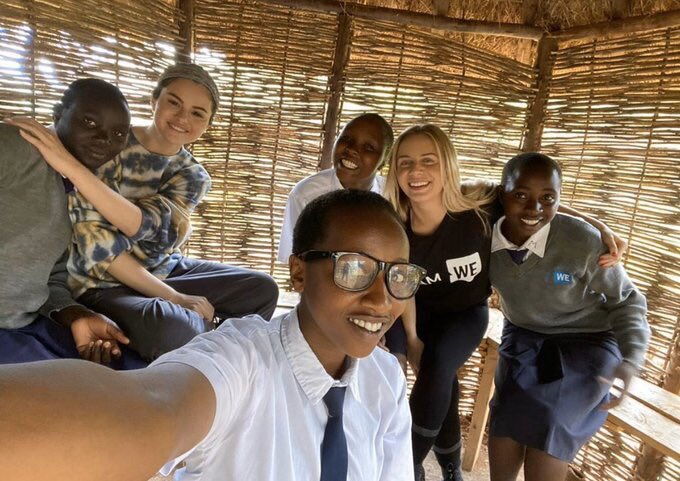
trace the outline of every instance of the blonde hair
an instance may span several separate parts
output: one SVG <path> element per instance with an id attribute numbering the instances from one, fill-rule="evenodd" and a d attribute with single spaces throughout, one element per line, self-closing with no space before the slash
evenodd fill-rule
<path id="1" fill-rule="evenodd" d="M 482 207 L 495 199 L 494 189 L 476 188 L 465 194 L 461 190 L 461 178 L 455 148 L 446 134 L 438 126 L 431 124 L 419 124 L 408 128 L 400 134 L 395 141 L 390 154 L 390 163 L 386 181 L 384 195 L 390 202 L 404 222 L 409 222 L 410 206 L 410 201 L 399 186 L 397 178 L 397 157 L 400 145 L 404 140 L 410 136 L 418 134 L 428 136 L 434 145 L 438 156 L 443 187 L 442 198 L 443 205 L 447 212 L 454 213 L 473 209 L 483 222 L 485 231 L 488 235 L 489 226 L 487 216 Z"/>

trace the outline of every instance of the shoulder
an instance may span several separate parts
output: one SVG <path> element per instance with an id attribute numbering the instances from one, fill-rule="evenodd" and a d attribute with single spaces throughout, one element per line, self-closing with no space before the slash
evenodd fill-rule
<path id="1" fill-rule="evenodd" d="M 403 372 L 396 358 L 391 354 L 381 349 L 376 347 L 372 353 L 368 357 L 359 360 L 361 373 L 362 396 L 371 396 L 382 397 L 386 396 L 396 404 L 401 400 L 405 387 L 405 380 Z"/>
<path id="2" fill-rule="evenodd" d="M 254 361 L 261 355 L 271 350 L 270 333 L 272 328 L 267 321 L 256 315 L 252 315 L 241 318 L 227 319 L 215 330 L 198 336 L 184 346 L 161 357 L 153 363 L 158 364 L 165 362 L 179 362 L 189 364 L 201 370 L 200 365 L 211 365 L 219 370 L 223 370 L 227 364 L 235 364 L 250 363 Z"/>
<path id="3" fill-rule="evenodd" d="M 335 174 L 333 169 L 326 169 L 303 179 L 296 184 L 291 191 L 290 196 L 303 201 L 308 202 L 324 194 L 335 190 L 333 179 Z"/>
<path id="4" fill-rule="evenodd" d="M 588 223 L 578 218 L 564 214 L 558 213 L 553 220 L 551 224 L 551 230 L 555 228 L 555 233 L 560 235 L 562 242 L 568 243 L 574 251 L 578 250 L 582 254 L 585 252 L 600 252 L 603 248 L 600 232 Z"/>
<path id="5" fill-rule="evenodd" d="M 38 151 L 30 143 L 23 139 L 19 133 L 19 129 L 16 127 L 0 121 L 0 145 L 2 145 L 2 155 L 5 159 L 24 158 L 27 156 L 32 155 L 39 156 Z"/>
<path id="6" fill-rule="evenodd" d="M 383 193 L 386 181 L 385 177 L 379 174 L 377 174 L 374 179 L 373 185 L 372 186 L 371 191 L 376 193 L 381 194 Z"/>

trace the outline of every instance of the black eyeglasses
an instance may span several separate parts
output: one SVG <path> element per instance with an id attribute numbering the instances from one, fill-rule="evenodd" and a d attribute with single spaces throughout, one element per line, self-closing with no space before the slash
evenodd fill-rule
<path id="1" fill-rule="evenodd" d="M 309 261 L 332 258 L 334 268 L 333 277 L 334 283 L 339 287 L 345 290 L 354 292 L 368 289 L 374 282 L 379 272 L 384 270 L 386 274 L 386 283 L 388 291 L 394 298 L 401 300 L 413 297 L 418 289 L 421 281 L 426 276 L 426 270 L 414 264 L 402 262 L 389 263 L 374 258 L 366 254 L 353 252 L 325 251 L 311 250 L 296 255 L 304 261 Z"/>

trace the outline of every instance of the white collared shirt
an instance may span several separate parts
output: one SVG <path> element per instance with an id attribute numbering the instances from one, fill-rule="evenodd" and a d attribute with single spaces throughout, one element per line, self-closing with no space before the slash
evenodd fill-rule
<path id="1" fill-rule="evenodd" d="M 161 357 L 154 364 L 179 363 L 194 367 L 208 379 L 216 394 L 216 414 L 210 431 L 202 441 L 186 454 L 166 464 L 160 472 L 167 475 L 182 459 L 187 465 L 175 473 L 175 480 L 227 481 L 238 480 L 251 481 L 318 481 L 320 474 L 320 448 L 328 415 L 322 398 L 333 386 L 347 386 L 343 411 L 343 420 L 348 452 L 348 481 L 413 481 L 413 469 L 410 436 L 411 419 L 406 394 L 406 383 L 401 369 L 393 356 L 377 348 L 368 358 L 351 361 L 343 378 L 338 381 L 329 376 L 307 343 L 299 327 L 297 313 L 293 311 L 268 322 L 257 316 L 228 320 L 216 330 L 199 336 L 183 347 Z"/>
<path id="2" fill-rule="evenodd" d="M 506 217 L 502 216 L 495 224 L 493 229 L 491 251 L 492 253 L 501 249 L 516 250 L 520 250 L 527 249 L 528 251 L 525 256 L 524 261 L 532 253 L 543 259 L 551 224 L 549 223 L 544 226 L 532 235 L 522 246 L 518 246 L 507 239 L 502 233 L 501 226 Z"/>
<path id="3" fill-rule="evenodd" d="M 337 190 L 344 189 L 338 178 L 334 168 L 329 168 L 321 171 L 302 180 L 296 184 L 289 194 L 285 210 L 277 259 L 280 262 L 287 263 L 292 252 L 293 230 L 299 216 L 305 206 L 318 197 L 324 194 Z M 376 174 L 371 191 L 382 195 L 385 182 L 385 177 Z"/>

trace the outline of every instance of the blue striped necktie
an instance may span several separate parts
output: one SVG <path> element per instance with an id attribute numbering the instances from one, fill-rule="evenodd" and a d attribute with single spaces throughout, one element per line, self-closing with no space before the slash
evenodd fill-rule
<path id="1" fill-rule="evenodd" d="M 348 460 L 347 445 L 343 425 L 343 405 L 346 387 L 332 387 L 323 398 L 328 410 L 329 417 L 325 428 L 323 441 L 321 447 L 321 474 L 320 481 L 347 481 Z"/>

